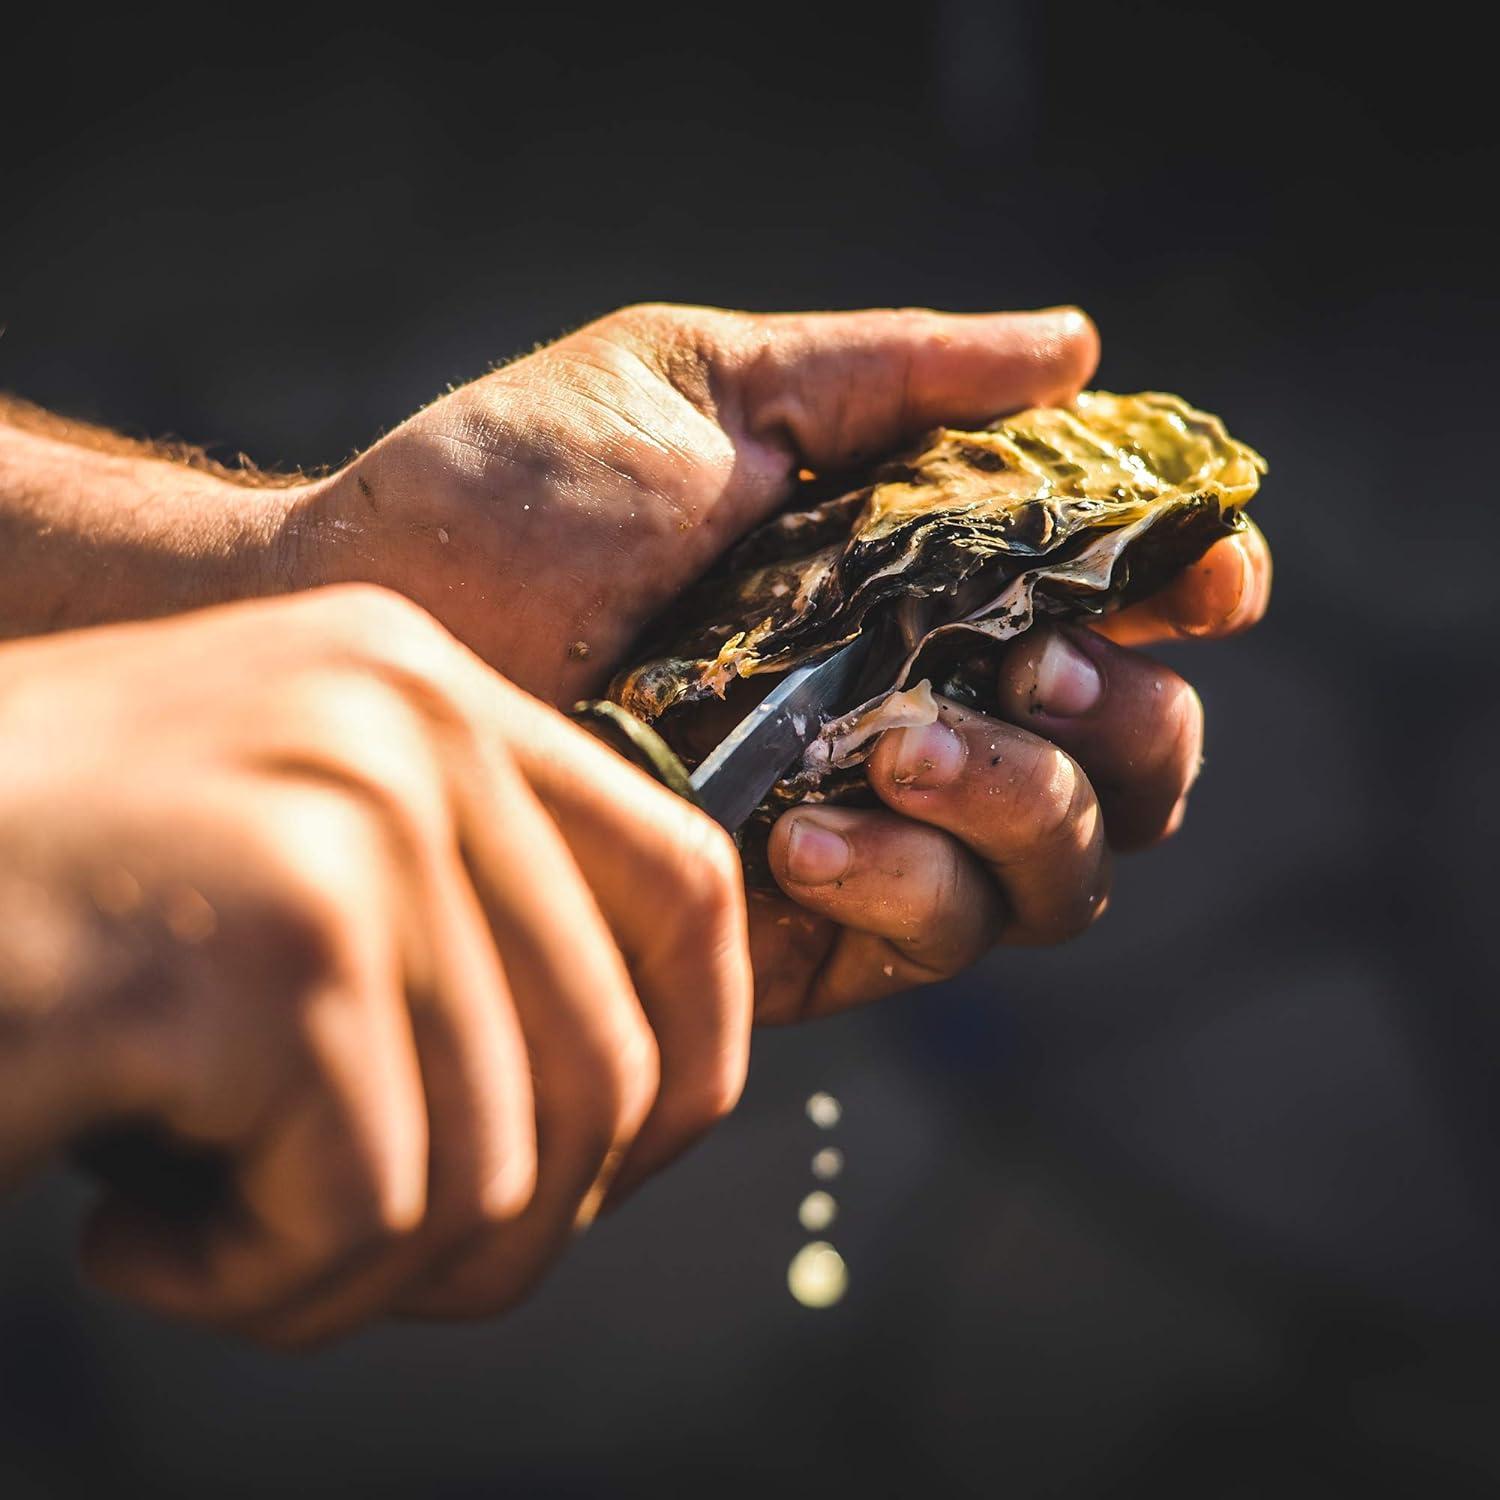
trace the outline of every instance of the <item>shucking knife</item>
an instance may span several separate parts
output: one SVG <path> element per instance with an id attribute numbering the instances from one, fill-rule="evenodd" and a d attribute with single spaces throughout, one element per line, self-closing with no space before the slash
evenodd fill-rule
<path id="1" fill-rule="evenodd" d="M 858 705 L 874 633 L 867 631 L 823 661 L 790 672 L 728 735 L 690 775 L 691 786 L 699 804 L 728 831 L 735 832 L 816 737 L 826 721 Z"/>

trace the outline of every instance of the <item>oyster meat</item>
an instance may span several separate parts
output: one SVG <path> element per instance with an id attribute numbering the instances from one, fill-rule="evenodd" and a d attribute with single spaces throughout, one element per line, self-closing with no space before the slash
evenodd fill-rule
<path id="1" fill-rule="evenodd" d="M 881 729 L 933 719 L 932 689 L 983 707 L 993 689 L 997 651 L 1039 618 L 1070 619 L 1100 615 L 1154 592 L 1219 539 L 1243 527 L 1240 511 L 1256 491 L 1265 461 L 1227 433 L 1221 421 L 1170 394 L 1085 392 L 1068 408 L 1033 407 L 975 431 L 940 429 L 858 488 L 821 495 L 815 482 L 786 510 L 747 535 L 646 637 L 638 659 L 613 681 L 609 697 L 655 729 L 689 765 L 705 754 L 704 727 L 721 732 L 736 720 L 719 699 L 746 712 L 756 699 L 755 683 L 827 655 L 866 630 L 885 633 L 873 655 L 887 666 L 859 708 L 827 724 L 762 807 L 766 816 L 803 797 L 855 799 L 864 776 L 856 769 Z"/>

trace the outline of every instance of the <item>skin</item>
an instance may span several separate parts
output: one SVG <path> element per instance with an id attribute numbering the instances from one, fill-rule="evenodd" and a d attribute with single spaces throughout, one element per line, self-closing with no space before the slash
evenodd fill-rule
<path id="1" fill-rule="evenodd" d="M 0 1176 L 15 1178 L 87 1129 L 133 1119 L 215 1153 L 234 1191 L 217 1211 L 180 1223 L 108 1197 L 88 1234 L 88 1265 L 104 1284 L 161 1311 L 283 1345 L 318 1341 L 386 1313 L 475 1317 L 513 1304 L 605 1200 L 617 1201 L 732 1107 L 743 1081 L 750 1020 L 803 1019 L 956 973 L 995 943 L 1048 943 L 1075 936 L 1105 909 L 1112 852 L 1145 847 L 1176 829 L 1201 757 L 1202 711 L 1189 685 L 1132 648 L 1163 637 L 1228 635 L 1258 620 L 1269 594 L 1270 556 L 1255 530 L 1220 544 L 1163 593 L 1093 631 L 1033 630 L 1000 668 L 1000 719 L 946 703 L 937 725 L 887 734 L 868 765 L 883 811 L 793 809 L 774 828 L 769 854 L 782 895 L 745 900 L 731 846 L 716 828 L 554 712 L 601 687 L 640 628 L 733 541 L 786 500 L 798 470 L 850 468 L 930 427 L 1071 396 L 1092 374 L 1098 340 L 1077 310 L 964 317 L 916 311 L 768 317 L 655 306 L 623 310 L 439 400 L 329 477 L 258 486 L 18 407 L 0 430 L 0 629 L 15 636 L 71 632 L 0 649 L 0 698 L 9 779 L 0 796 L 0 956 Z M 149 624 L 75 630 L 228 600 L 290 594 Z"/>
<path id="2" fill-rule="evenodd" d="M 728 836 L 586 734 L 485 667 L 422 611 L 387 591 L 353 587 L 39 640 L 0 654 L 8 769 L 0 804 L 0 903 L 17 916 L 0 942 L 0 1180 L 15 1179 L 62 1142 L 116 1122 L 148 1122 L 179 1150 L 211 1151 L 228 1176 L 229 1197 L 214 1211 L 182 1222 L 108 1195 L 86 1233 L 86 1265 L 102 1283 L 158 1311 L 290 1344 L 327 1336 L 391 1308 L 470 1317 L 510 1305 L 592 1215 L 622 1164 L 642 1175 L 665 1163 L 734 1104 L 744 1079 L 751 1000 L 742 881 Z M 632 881 L 653 890 L 649 911 L 633 898 Z"/>

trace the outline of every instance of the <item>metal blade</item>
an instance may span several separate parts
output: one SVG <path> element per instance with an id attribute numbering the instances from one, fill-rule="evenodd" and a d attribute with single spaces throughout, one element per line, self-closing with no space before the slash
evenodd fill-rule
<path id="1" fill-rule="evenodd" d="M 738 828 L 818 733 L 825 719 L 855 706 L 852 700 L 870 647 L 871 633 L 866 632 L 822 662 L 793 671 L 750 712 L 698 767 L 690 779 L 702 807 L 730 832 Z"/>

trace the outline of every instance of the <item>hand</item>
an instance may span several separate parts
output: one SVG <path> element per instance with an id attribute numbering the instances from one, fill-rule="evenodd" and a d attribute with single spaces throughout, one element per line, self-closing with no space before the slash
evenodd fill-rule
<path id="1" fill-rule="evenodd" d="M 1093 373 L 1098 340 L 1077 310 L 958 317 L 918 311 L 758 317 L 699 308 L 641 307 L 614 314 L 435 403 L 297 503 L 287 532 L 298 548 L 283 565 L 321 579 L 359 577 L 385 583 L 418 599 L 479 652 L 538 695 L 561 704 L 599 689 L 639 629 L 733 540 L 787 499 L 797 468 L 840 469 L 887 450 L 938 422 L 983 421 L 1031 403 L 1068 400 Z M 772 837 L 773 873 L 791 899 L 751 902 L 759 1017 L 806 1016 L 954 973 L 995 941 L 1046 942 L 1070 937 L 1105 909 L 1109 848 L 1138 848 L 1174 830 L 1201 756 L 1202 714 L 1196 695 L 1176 674 L 1108 643 L 1229 634 L 1255 623 L 1269 598 L 1270 554 L 1255 528 L 1219 544 L 1159 596 L 1088 631 L 1034 632 L 1014 648 L 1001 679 L 1007 724 L 946 706 L 941 728 L 888 735 L 870 765 L 871 782 L 892 813 L 792 811 Z M 1070 646 L 1094 666 L 1098 697 L 1084 703 L 1087 667 L 1068 663 Z"/>
<path id="2" fill-rule="evenodd" d="M 304 583 L 371 581 L 408 594 L 517 684 L 560 707 L 600 691 L 637 633 L 736 539 L 788 499 L 799 468 L 842 469 L 884 452 L 942 421 L 989 420 L 999 411 L 1071 397 L 1094 366 L 1097 340 L 1087 319 L 1076 310 L 958 317 L 920 311 L 754 316 L 701 308 L 646 306 L 619 311 L 438 401 L 399 427 L 330 480 L 290 498 L 282 572 Z"/>
<path id="3" fill-rule="evenodd" d="M 207 1153 L 225 1191 L 194 1218 L 163 1217 L 122 1196 L 107 1196 L 86 1231 L 86 1265 L 102 1283 L 154 1309 L 282 1344 L 322 1338 L 388 1310 L 440 1316 L 491 1313 L 520 1297 L 600 1203 L 661 1165 L 734 1104 L 744 1076 L 751 1000 L 742 891 L 733 847 L 713 824 L 565 720 L 488 670 L 421 611 L 381 590 L 341 588 L 140 625 L 61 635 L 0 650 L 0 739 L 7 753 L 0 809 L 0 1183 L 69 1142 L 124 1126 L 143 1128 L 174 1157 Z"/>
<path id="4" fill-rule="evenodd" d="M 886 733 L 868 763 L 868 781 L 889 812 L 807 806 L 784 813 L 772 830 L 769 852 L 773 874 L 787 898 L 753 894 L 750 915 L 760 1021 L 799 1020 L 958 973 L 996 944 L 1054 944 L 1078 935 L 1106 910 L 1113 852 L 1145 848 L 1176 831 L 1201 762 L 1203 718 L 1199 697 L 1176 673 L 1081 626 L 1033 628 L 1005 657 L 997 682 L 1003 718 L 990 718 L 943 699 L 937 724 Z"/>

